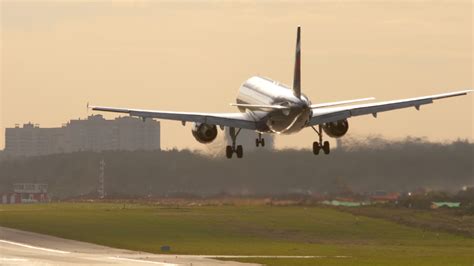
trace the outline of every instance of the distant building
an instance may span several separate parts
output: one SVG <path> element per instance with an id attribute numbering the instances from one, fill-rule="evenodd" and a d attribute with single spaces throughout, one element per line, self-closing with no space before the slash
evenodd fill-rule
<path id="1" fill-rule="evenodd" d="M 49 202 L 48 189 L 48 184 L 30 183 L 17 183 L 13 185 L 13 192 L 10 193 L 6 193 L 1 196 L 1 204 L 33 203 Z"/>
<path id="2" fill-rule="evenodd" d="M 4 204 L 14 204 L 21 203 L 21 196 L 15 193 L 5 193 L 1 195 L 1 203 Z"/>
<path id="3" fill-rule="evenodd" d="M 258 133 L 252 130 L 250 130 L 242 129 L 237 137 L 237 140 L 236 144 L 239 145 L 243 145 L 244 149 L 244 151 L 250 151 L 256 149 L 257 149 L 255 141 L 258 137 Z M 262 134 L 262 138 L 266 139 L 265 140 L 265 146 L 263 147 L 258 147 L 258 149 L 268 149 L 270 150 L 274 148 L 274 135 L 270 134 Z M 224 132 L 225 138 L 227 145 L 231 145 L 232 141 L 229 134 L 229 128 L 225 126 Z"/>
<path id="4" fill-rule="evenodd" d="M 376 191 L 370 198 L 371 201 L 381 203 L 392 202 L 396 202 L 400 197 L 400 193 L 396 192 L 394 192 L 388 193 L 384 191 Z"/>
<path id="5" fill-rule="evenodd" d="M 322 204 L 335 206 L 354 207 L 358 207 L 368 205 L 370 205 L 370 203 L 368 202 L 348 201 L 344 201 L 334 200 L 328 201 L 330 200 L 326 200 L 321 202 Z"/>
<path id="6" fill-rule="evenodd" d="M 18 124 L 13 128 L 7 128 L 5 132 L 5 154 L 9 156 L 34 156 L 68 152 L 85 151 L 126 150 L 126 151 L 145 150 L 160 150 L 160 123 L 151 119 L 147 119 L 144 123 L 141 119 L 130 117 L 122 117 L 111 120 L 104 119 L 102 115 L 93 115 L 84 120 L 72 120 L 61 127 L 55 128 L 41 128 L 37 125 L 31 123 L 25 124 L 21 128 Z"/>
<path id="7" fill-rule="evenodd" d="M 461 205 L 461 203 L 459 202 L 432 202 L 431 209 L 446 208 L 459 208 Z"/>
<path id="8" fill-rule="evenodd" d="M 13 156 L 23 156 L 49 154 L 53 153 L 61 148 L 62 128 L 39 128 L 39 126 L 31 123 L 23 124 L 23 128 L 20 128 L 18 124 L 13 128 L 6 128 L 5 133 L 5 154 Z"/>

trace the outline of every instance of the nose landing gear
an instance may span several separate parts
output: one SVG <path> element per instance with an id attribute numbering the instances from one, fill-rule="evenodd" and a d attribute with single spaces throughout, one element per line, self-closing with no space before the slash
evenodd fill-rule
<path id="1" fill-rule="evenodd" d="M 236 155 L 237 153 L 237 158 L 242 158 L 243 156 L 243 146 L 241 145 L 236 145 L 236 139 L 241 130 L 242 129 L 238 129 L 236 132 L 235 128 L 231 127 L 229 129 L 229 134 L 232 140 L 232 145 L 230 146 L 231 145 L 226 146 L 226 157 L 230 159 L 235 151 Z"/>
<path id="2" fill-rule="evenodd" d="M 316 133 L 318 134 L 319 140 L 320 141 L 314 142 L 313 143 L 313 153 L 316 155 L 318 155 L 321 149 L 323 150 L 324 154 L 329 154 L 330 152 L 330 145 L 328 141 L 324 141 L 323 143 L 322 130 L 322 126 L 320 125 L 318 125 L 318 129 L 317 129 L 313 126 L 311 126 Z"/>
<path id="3" fill-rule="evenodd" d="M 261 145 L 263 148 L 265 145 L 265 140 L 266 139 L 262 138 L 262 134 L 260 133 L 258 133 L 258 138 L 256 140 L 256 147 L 259 147 Z"/>

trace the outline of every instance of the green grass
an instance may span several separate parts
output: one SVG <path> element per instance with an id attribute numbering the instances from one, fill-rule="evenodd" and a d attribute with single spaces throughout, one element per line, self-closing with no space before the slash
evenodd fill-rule
<path id="1" fill-rule="evenodd" d="M 63 203 L 42 205 L 0 205 L 0 225 L 120 248 L 160 253 L 160 246 L 171 245 L 172 253 L 183 254 L 244 255 L 306 255 L 329 256 L 325 258 L 305 259 L 268 259 L 254 258 L 237 260 L 262 263 L 269 265 L 442 265 L 474 265 L 474 239 L 442 232 L 428 231 L 395 223 L 388 220 L 358 216 L 330 208 L 294 206 L 279 207 L 273 206 L 233 206 L 171 207 L 131 204 L 115 204 Z M 340 255 L 351 258 L 333 258 Z"/>
<path id="2" fill-rule="evenodd" d="M 366 216 L 376 218 L 381 218 L 399 223 L 427 230 L 442 231 L 470 237 L 474 237 L 474 215 L 468 215 L 465 211 L 457 209 L 447 209 L 427 210 L 374 206 L 365 206 L 358 208 L 345 208 L 341 210 L 360 216 Z"/>

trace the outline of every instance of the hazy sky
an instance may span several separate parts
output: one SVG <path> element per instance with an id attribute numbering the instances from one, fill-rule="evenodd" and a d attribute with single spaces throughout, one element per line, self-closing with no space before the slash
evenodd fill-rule
<path id="1" fill-rule="evenodd" d="M 467 1 L 256 1 L 223 2 L 219 1 L 96 1 L 1 1 L 1 56 L 0 129 L 31 121 L 45 127 L 59 126 L 72 118 L 87 117 L 86 104 L 182 111 L 231 112 L 237 110 L 227 105 L 234 101 L 239 85 L 248 77 L 258 73 L 291 85 L 296 25 L 302 25 L 302 90 L 314 103 L 372 96 L 384 100 L 426 95 L 452 91 L 473 87 L 473 1 Z M 351 119 L 349 135 L 356 136 L 379 134 L 392 138 L 403 138 L 407 136 L 426 137 L 432 140 L 473 139 L 473 95 L 439 101 L 422 108 L 421 112 L 411 109 L 379 114 L 377 120 L 370 116 Z M 189 124 L 184 129 L 179 122 L 162 121 L 162 144 L 164 148 L 204 147 L 192 138 Z M 277 147 L 310 147 L 316 136 L 310 128 L 295 135 L 277 137 Z M 4 132 L 0 136 L 0 149 L 4 147 Z"/>

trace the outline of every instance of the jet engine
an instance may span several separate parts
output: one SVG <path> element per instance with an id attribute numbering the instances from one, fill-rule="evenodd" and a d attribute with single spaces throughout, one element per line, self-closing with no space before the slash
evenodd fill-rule
<path id="1" fill-rule="evenodd" d="M 343 119 L 335 122 L 325 123 L 322 128 L 327 135 L 333 138 L 338 138 L 344 136 L 347 132 L 349 128 L 349 125 L 347 119 Z"/>
<path id="2" fill-rule="evenodd" d="M 192 133 L 195 139 L 199 142 L 205 144 L 212 142 L 217 136 L 217 129 L 216 125 L 211 125 L 203 123 L 195 123 L 192 129 Z"/>

